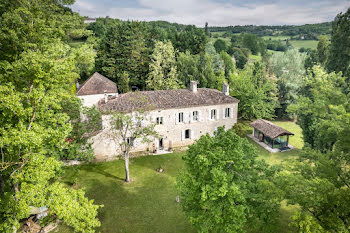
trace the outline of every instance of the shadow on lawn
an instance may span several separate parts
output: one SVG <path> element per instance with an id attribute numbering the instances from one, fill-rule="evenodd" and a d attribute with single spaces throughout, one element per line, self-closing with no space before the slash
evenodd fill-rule
<path id="1" fill-rule="evenodd" d="M 124 181 L 125 179 L 114 175 L 110 173 L 105 171 L 103 168 L 104 167 L 98 166 L 98 163 L 97 165 L 93 166 L 95 165 L 89 166 L 88 171 L 90 172 L 94 172 L 104 176 L 110 178 L 118 180 Z"/>

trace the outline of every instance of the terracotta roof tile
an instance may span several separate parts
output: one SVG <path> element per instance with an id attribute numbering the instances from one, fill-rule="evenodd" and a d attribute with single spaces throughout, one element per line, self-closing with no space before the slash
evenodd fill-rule
<path id="1" fill-rule="evenodd" d="M 131 92 L 119 95 L 118 97 L 113 97 L 106 103 L 101 99 L 99 104 L 101 111 L 108 111 L 131 112 L 142 108 L 161 109 L 182 108 L 198 106 L 205 106 L 214 105 L 235 103 L 239 103 L 239 100 L 230 96 L 227 96 L 223 93 L 217 90 L 213 89 L 202 88 L 198 88 L 196 93 L 195 93 L 188 89 L 167 90 L 149 91 Z"/>
<path id="2" fill-rule="evenodd" d="M 117 88 L 116 83 L 115 83 L 97 72 L 95 72 L 89 79 L 85 81 L 83 85 L 81 86 L 77 92 L 78 97 L 79 96 L 88 95 L 100 94 L 104 94 L 105 90 L 108 93 L 115 93 L 117 92 Z"/>

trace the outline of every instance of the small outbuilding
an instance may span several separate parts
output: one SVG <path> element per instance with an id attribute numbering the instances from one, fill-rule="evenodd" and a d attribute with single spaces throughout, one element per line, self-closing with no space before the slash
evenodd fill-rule
<path id="1" fill-rule="evenodd" d="M 252 138 L 260 143 L 263 143 L 269 146 L 270 148 L 275 149 L 283 150 L 285 149 L 289 149 L 289 136 L 295 135 L 294 134 L 286 130 L 281 127 L 276 125 L 269 121 L 263 119 L 259 119 L 249 124 L 253 127 L 253 131 Z"/>

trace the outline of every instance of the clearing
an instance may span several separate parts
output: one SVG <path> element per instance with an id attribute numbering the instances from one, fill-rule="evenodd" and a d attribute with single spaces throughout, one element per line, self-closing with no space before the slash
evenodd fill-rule
<path id="1" fill-rule="evenodd" d="M 187 233 L 196 232 L 187 221 L 182 212 L 180 205 L 175 203 L 176 193 L 176 177 L 183 169 L 184 165 L 181 157 L 184 152 L 177 152 L 172 154 L 140 157 L 131 160 L 130 171 L 133 182 L 127 184 L 123 181 L 124 177 L 124 161 L 120 160 L 108 162 L 68 167 L 62 179 L 66 183 L 75 187 L 85 188 L 86 194 L 90 199 L 94 199 L 95 203 L 105 205 L 99 211 L 98 217 L 103 225 L 96 232 L 114 232 L 135 233 L 158 232 L 167 233 L 174 232 L 185 232 Z M 291 138 L 290 143 L 297 148 L 291 151 L 279 153 L 271 154 L 255 143 L 253 142 L 259 152 L 259 158 L 265 159 L 269 164 L 277 164 L 290 159 L 294 159 L 303 145 L 301 134 L 301 130 L 294 122 L 275 121 L 276 124 L 296 134 Z M 291 216 L 296 208 L 282 203 L 279 223 L 276 224 L 274 232 L 295 232 L 289 225 Z M 60 226 L 59 231 L 61 233 L 74 232 L 68 227 L 64 226 Z M 163 173 L 155 172 L 158 167 L 165 169 Z"/>

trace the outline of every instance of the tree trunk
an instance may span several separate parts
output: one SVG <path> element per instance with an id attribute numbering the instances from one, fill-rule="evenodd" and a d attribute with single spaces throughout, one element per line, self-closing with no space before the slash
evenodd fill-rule
<path id="1" fill-rule="evenodd" d="M 4 183 L 3 175 L 1 173 L 0 176 L 0 194 L 1 196 L 4 191 L 5 184 Z"/>
<path id="2" fill-rule="evenodd" d="M 130 182 L 129 167 L 129 152 L 127 151 L 126 150 L 124 158 L 125 162 L 125 176 L 126 174 L 125 182 Z"/>

